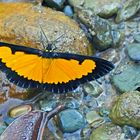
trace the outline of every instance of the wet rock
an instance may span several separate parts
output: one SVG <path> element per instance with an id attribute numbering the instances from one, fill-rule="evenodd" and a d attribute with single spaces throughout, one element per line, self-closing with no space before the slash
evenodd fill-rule
<path id="1" fill-rule="evenodd" d="M 78 24 L 71 19 L 67 16 L 64 15 L 64 13 L 52 10 L 52 9 L 39 6 L 27 3 L 0 3 L 0 41 L 6 42 L 19 45 L 32 47 L 34 48 L 43 49 L 41 44 L 42 40 L 45 44 L 46 43 L 45 36 L 41 37 L 41 30 L 40 26 L 42 27 L 49 41 L 51 42 L 53 41 L 60 37 L 61 38 L 57 40 L 55 46 L 57 47 L 56 51 L 65 52 L 77 53 L 82 54 L 88 54 L 88 50 L 91 46 L 88 41 L 81 29 L 79 28 Z"/>
<path id="2" fill-rule="evenodd" d="M 116 100 L 116 99 L 118 95 L 116 95 L 116 91 L 111 89 L 111 86 L 108 86 L 106 91 L 99 97 L 97 101 L 98 103 L 99 112 L 100 116 L 107 117 L 108 117 L 108 110 L 110 113 L 110 109 L 112 108 L 112 106 Z M 106 86 L 108 85 L 104 85 L 104 87 Z"/>
<path id="3" fill-rule="evenodd" d="M 135 64 L 133 65 L 128 65 L 123 67 L 121 70 L 121 67 L 119 71 L 119 69 L 115 71 L 115 72 L 111 78 L 112 81 L 114 85 L 117 89 L 118 91 L 122 93 L 124 92 L 131 91 L 135 90 L 140 87 L 140 66 L 139 64 Z"/>
<path id="4" fill-rule="evenodd" d="M 123 23 L 125 26 L 125 30 L 124 31 L 127 38 L 126 38 L 128 43 L 131 43 L 136 42 L 137 44 L 137 41 L 135 41 L 135 37 L 137 33 L 138 35 L 140 27 L 139 25 L 139 21 L 134 21 L 137 19 L 133 19 L 131 20 L 130 20 L 126 22 L 120 22 Z"/>
<path id="5" fill-rule="evenodd" d="M 126 125 L 123 127 L 123 131 L 125 134 L 125 138 L 129 139 L 133 139 L 137 136 L 137 132 L 138 133 L 136 129 L 130 126 Z"/>
<path id="6" fill-rule="evenodd" d="M 90 99 L 86 99 L 87 105 L 88 107 L 93 109 L 98 107 L 98 103 L 96 99 L 93 97 L 89 96 L 88 98 Z"/>
<path id="7" fill-rule="evenodd" d="M 98 97 L 103 91 L 104 90 L 100 87 L 102 86 L 98 86 L 100 85 L 96 83 L 98 82 L 89 82 L 91 83 L 87 83 L 83 85 L 83 89 L 86 94 L 89 94 L 95 96 L 93 97 Z"/>
<path id="8" fill-rule="evenodd" d="M 48 113 L 37 110 L 36 111 L 32 111 L 26 114 L 21 116 L 15 120 L 15 121 L 10 124 L 2 134 L 0 137 L 0 140 L 21 140 L 26 139 L 31 140 L 36 139 L 46 139 L 46 137 L 44 138 L 44 133 L 40 133 L 41 131 L 45 132 L 45 127 L 50 119 L 52 117 L 58 113 L 63 107 L 64 106 L 59 106 L 52 111 Z"/>
<path id="9" fill-rule="evenodd" d="M 0 0 L 0 2 L 34 2 L 36 5 L 37 1 L 33 0 Z"/>
<path id="10" fill-rule="evenodd" d="M 7 99 L 4 93 L 0 93 L 0 104 L 6 101 Z"/>
<path id="11" fill-rule="evenodd" d="M 21 88 L 15 85 L 10 83 L 10 81 L 8 81 L 6 76 L 5 73 L 1 72 L 0 73 L 0 90 L 1 88 L 0 93 L 0 102 L 3 103 L 11 98 L 16 98 L 21 99 L 23 100 L 28 99 L 32 97 L 37 93 L 32 89 L 33 90 L 24 89 L 26 88 Z"/>
<path id="12" fill-rule="evenodd" d="M 99 114 L 103 117 L 107 117 L 109 114 L 110 110 L 104 107 L 101 107 L 99 111 Z"/>
<path id="13" fill-rule="evenodd" d="M 93 127 L 97 127 L 98 126 L 104 122 L 104 119 L 101 117 L 99 115 L 96 111 L 91 111 L 86 114 L 86 119 L 89 124 Z"/>
<path id="14" fill-rule="evenodd" d="M 104 124 L 94 130 L 93 131 L 90 137 L 90 140 L 119 140 L 121 139 L 125 140 L 124 136 L 122 135 L 122 131 L 121 127 L 118 126 L 111 123 L 107 123 L 105 124 Z"/>
<path id="15" fill-rule="evenodd" d="M 61 10 L 64 6 L 64 4 L 65 0 L 44 0 L 43 5 L 53 8 L 58 9 L 56 10 Z"/>
<path id="16" fill-rule="evenodd" d="M 120 96 L 119 97 L 112 109 L 109 115 L 112 121 L 117 124 L 122 125 L 128 125 L 138 128 L 140 128 L 140 110 L 139 112 L 140 108 L 139 109 L 140 105 L 140 92 L 136 91 L 131 91 L 133 92 L 128 92 L 124 93 Z"/>
<path id="17" fill-rule="evenodd" d="M 100 9 L 96 9 L 100 11 L 97 13 L 97 14 L 102 17 L 107 18 L 112 16 L 117 13 L 120 6 L 120 4 L 116 2 L 117 3 L 114 2 L 112 3 L 111 3 L 107 5 L 103 6 L 104 7 L 99 10 Z M 96 0 L 96 2 L 97 2 L 97 1 Z"/>
<path id="18" fill-rule="evenodd" d="M 70 17 L 74 16 L 72 15 L 74 14 L 71 6 L 68 5 L 64 7 L 63 11 L 65 14 L 66 15 Z"/>
<path id="19" fill-rule="evenodd" d="M 119 62 L 120 58 L 119 54 L 117 53 L 116 49 L 112 48 L 110 48 L 100 53 L 99 56 L 100 57 L 106 60 L 113 62 L 115 64 L 117 62 Z"/>
<path id="20" fill-rule="evenodd" d="M 62 101 L 61 104 L 65 104 L 66 109 L 67 108 L 74 109 L 78 109 L 80 107 L 80 103 L 78 99 L 75 99 L 71 97 L 72 98 L 68 98 Z"/>
<path id="21" fill-rule="evenodd" d="M 140 61 L 140 44 L 136 43 L 131 43 L 133 44 L 129 44 L 127 47 L 128 54 L 131 59 L 135 61 Z"/>
<path id="22" fill-rule="evenodd" d="M 42 140 L 48 139 L 49 140 L 55 140 L 58 134 L 55 134 L 55 135 L 50 131 L 48 127 L 46 127 L 43 133 L 44 133 L 43 139 Z M 59 135 L 58 137 L 60 138 Z M 58 133 L 58 132 L 57 131 L 57 133 Z"/>
<path id="23" fill-rule="evenodd" d="M 49 111 L 50 111 L 57 106 L 58 102 L 58 100 L 52 99 L 53 100 L 49 99 L 51 100 L 42 100 L 38 103 L 40 103 L 40 106 L 41 110 L 46 111 L 44 112 Z"/>
<path id="24" fill-rule="evenodd" d="M 94 41 L 98 44 L 97 48 L 100 50 L 104 50 L 110 47 L 115 46 L 119 46 L 120 42 L 123 40 L 123 36 L 124 36 L 122 32 L 118 29 L 116 28 L 118 27 L 112 26 L 114 25 L 108 22 L 108 21 L 98 17 L 96 18 L 95 19 L 95 31 L 96 35 L 94 39 Z"/>
<path id="25" fill-rule="evenodd" d="M 134 40 L 139 43 L 140 43 L 140 34 L 136 34 L 135 36 L 134 34 Z"/>
<path id="26" fill-rule="evenodd" d="M 134 20 L 130 20 L 130 21 L 125 22 L 125 24 L 129 29 L 133 31 L 133 30 L 137 30 L 138 23 L 133 21 Z"/>
<path id="27" fill-rule="evenodd" d="M 5 122 L 6 124 L 10 124 L 14 119 L 9 116 L 9 110 L 15 107 L 21 105 L 19 104 L 23 103 L 23 101 L 18 99 L 10 99 L 8 100 L 2 104 L 0 106 L 0 113 L 2 116 L 1 117 L 4 123 Z"/>
<path id="28" fill-rule="evenodd" d="M 32 110 L 32 106 L 30 105 L 19 105 L 21 106 L 17 106 L 15 107 L 10 109 L 9 112 L 9 116 L 13 118 L 15 118 L 27 113 L 31 111 Z"/>
<path id="29" fill-rule="evenodd" d="M 116 1 L 112 0 L 103 0 L 99 2 L 100 1 L 92 0 L 93 1 L 89 0 L 81 0 L 83 1 L 77 0 L 69 0 L 69 2 L 72 6 L 76 8 L 80 7 L 85 10 L 86 9 L 90 9 L 93 13 L 103 17 L 109 17 L 116 13 L 117 13 L 118 10 L 121 4 L 121 1 L 120 0 Z"/>
<path id="30" fill-rule="evenodd" d="M 3 133 L 7 126 L 3 123 L 0 123 L 0 135 Z"/>
<path id="31" fill-rule="evenodd" d="M 22 100 L 29 99 L 29 96 L 33 96 L 32 97 L 36 94 L 33 93 L 33 89 L 30 93 L 29 95 L 29 91 L 27 89 L 21 88 L 13 84 L 10 84 L 8 90 L 8 94 L 10 98 L 17 98 Z M 8 82 L 10 83 L 9 80 Z"/>
<path id="32" fill-rule="evenodd" d="M 82 129 L 81 134 L 81 139 L 83 140 L 87 140 L 88 139 L 89 140 L 90 130 L 91 132 L 90 127 L 86 127 Z"/>
<path id="33" fill-rule="evenodd" d="M 103 17 L 109 17 L 116 13 L 117 13 L 117 12 L 119 8 L 120 4 L 119 0 L 115 1 L 115 2 L 112 0 L 106 0 L 100 1 L 100 2 L 95 0 L 93 1 L 89 0 L 85 0 L 84 8 L 85 7 L 87 9 L 91 9 L 94 13 Z"/>
<path id="34" fill-rule="evenodd" d="M 86 25 L 86 26 L 90 28 L 90 32 L 93 37 L 93 39 L 97 45 L 96 48 L 100 50 L 104 50 L 110 47 L 114 47 L 115 45 L 115 47 L 119 46 L 122 41 L 124 38 L 124 34 L 120 29 L 119 30 L 117 26 L 104 19 L 94 15 L 94 14 L 88 11 L 83 11 L 79 10 L 78 15 L 78 16 L 82 23 Z"/>
<path id="35" fill-rule="evenodd" d="M 78 7 L 83 5 L 84 4 L 84 0 L 68 0 L 68 3 L 73 6 Z"/>
<path id="36" fill-rule="evenodd" d="M 40 135 L 37 130 L 36 132 L 35 129 L 40 129 L 40 123 L 43 121 L 43 114 L 44 116 L 43 112 L 39 112 L 35 111 L 33 112 L 29 112 L 29 113 L 18 118 L 10 125 L 7 128 L 0 137 L 1 140 L 15 140 L 15 139 L 17 140 L 26 139 L 28 138 L 29 140 L 36 139 L 36 138 L 39 134 L 40 137 Z M 42 121 L 40 121 L 41 119 Z"/>
<path id="37" fill-rule="evenodd" d="M 75 131 L 83 127 L 84 127 L 85 123 L 85 120 L 81 113 L 80 113 L 76 110 L 72 109 L 69 109 L 65 110 L 59 113 L 59 124 L 63 132 L 65 132 L 70 133 Z"/>
<path id="38" fill-rule="evenodd" d="M 140 140 L 140 135 L 139 133 L 135 139 L 136 140 Z"/>
<path id="39" fill-rule="evenodd" d="M 120 22 L 126 20 L 130 18 L 138 12 L 140 8 L 140 1 L 138 0 L 129 0 L 125 2 L 121 10 L 119 10 L 117 16 L 115 20 L 117 21 L 115 22 Z"/>

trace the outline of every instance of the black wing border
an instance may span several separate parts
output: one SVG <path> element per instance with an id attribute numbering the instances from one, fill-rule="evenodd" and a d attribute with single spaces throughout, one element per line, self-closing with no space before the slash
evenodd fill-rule
<path id="1" fill-rule="evenodd" d="M 1 62 L 1 59 L 0 62 L 0 70 L 7 74 L 6 75 L 10 82 L 14 83 L 15 84 L 20 87 L 25 88 L 39 88 L 43 90 L 46 90 L 50 92 L 59 93 L 66 93 L 75 89 L 81 84 L 83 84 L 83 83 L 97 79 L 105 75 L 111 71 L 114 67 L 114 65 L 110 62 L 106 60 L 99 58 L 91 56 L 87 56 L 75 54 L 65 53 L 51 52 L 47 52 L 40 50 L 23 46 L 10 44 L 8 43 L 0 42 L 0 48 L 1 46 L 5 46 L 10 47 L 13 53 L 17 51 L 22 51 L 28 54 L 33 54 L 44 57 L 45 58 L 63 58 L 68 60 L 70 59 L 74 59 L 79 61 L 79 63 L 86 59 L 90 59 L 96 62 L 96 68 L 90 73 L 86 76 L 83 76 L 81 79 L 71 80 L 67 83 L 49 84 L 48 83 L 42 84 L 36 81 L 30 80 L 27 79 L 22 76 L 19 76 L 16 72 L 11 70 L 10 68 L 6 67 L 5 63 Z"/>

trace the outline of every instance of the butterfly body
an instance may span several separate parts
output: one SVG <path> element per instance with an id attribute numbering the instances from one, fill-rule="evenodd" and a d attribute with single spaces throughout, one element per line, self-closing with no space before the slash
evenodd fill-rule
<path id="1" fill-rule="evenodd" d="M 85 83 L 85 82 L 97 79 L 106 74 L 115 67 L 112 63 L 102 59 L 91 56 L 87 56 L 67 53 L 54 52 L 29 48 L 28 47 L 15 45 L 2 42 L 0 42 L 0 69 L 4 72 L 6 73 L 8 79 L 12 82 L 21 87 L 27 88 L 31 87 L 32 88 L 41 88 L 48 91 L 58 93 L 64 93 L 73 90 L 81 84 Z"/>

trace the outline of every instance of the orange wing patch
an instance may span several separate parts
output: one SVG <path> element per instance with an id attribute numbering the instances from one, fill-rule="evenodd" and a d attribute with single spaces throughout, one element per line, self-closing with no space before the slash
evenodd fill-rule
<path id="1" fill-rule="evenodd" d="M 11 49 L 9 47 L 3 46 L 4 47 L 0 47 L 0 58 L 3 63 L 9 68 L 11 68 L 11 70 L 17 72 L 18 75 L 28 79 L 29 80 L 37 81 L 38 82 L 44 84 L 46 83 L 51 84 L 66 83 L 70 81 L 71 80 L 79 79 L 89 74 L 90 73 L 95 69 L 96 65 L 94 61 L 89 59 L 86 59 L 81 63 L 80 64 L 78 60 L 71 59 L 69 60 L 61 58 L 44 58 L 40 56 L 32 54 L 27 54 L 23 52 L 18 51 L 13 54 L 12 53 Z"/>

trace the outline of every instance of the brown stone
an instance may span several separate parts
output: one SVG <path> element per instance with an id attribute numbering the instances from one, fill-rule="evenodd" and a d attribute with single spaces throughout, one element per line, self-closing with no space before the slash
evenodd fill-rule
<path id="1" fill-rule="evenodd" d="M 89 54 L 90 47 L 91 49 L 91 44 L 90 44 L 85 36 L 85 35 L 79 27 L 77 23 L 68 17 L 66 16 L 61 12 L 56 11 L 52 9 L 29 3 L 2 3 L 1 1 L 0 6 L 0 40 L 1 42 L 5 42 L 36 48 L 43 49 L 40 42 L 41 42 L 41 30 L 40 26 L 42 27 L 49 41 L 53 41 L 57 38 L 63 35 L 56 43 L 57 51 L 69 52 L 81 54 L 85 54 L 85 55 Z M 46 42 L 45 38 L 43 38 L 43 42 Z"/>

